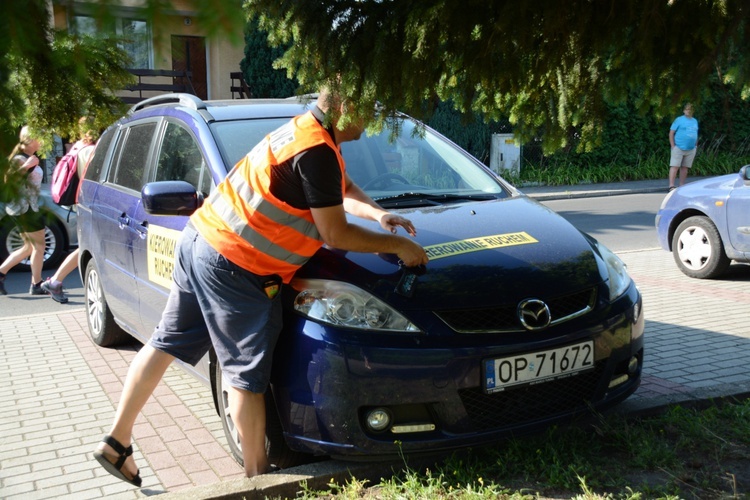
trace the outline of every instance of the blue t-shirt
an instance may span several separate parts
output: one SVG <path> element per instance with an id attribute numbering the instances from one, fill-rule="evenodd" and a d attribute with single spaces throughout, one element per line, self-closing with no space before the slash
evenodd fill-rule
<path id="1" fill-rule="evenodd" d="M 675 119 L 670 128 L 670 130 L 675 130 L 675 145 L 682 150 L 691 150 L 695 148 L 698 136 L 698 131 L 699 127 L 696 118 L 689 118 L 683 115 Z"/>

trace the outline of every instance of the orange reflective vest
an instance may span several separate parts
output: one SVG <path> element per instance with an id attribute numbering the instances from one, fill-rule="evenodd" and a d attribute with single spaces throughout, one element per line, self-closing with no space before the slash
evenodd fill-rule
<path id="1" fill-rule="evenodd" d="M 278 199 L 270 191 L 271 170 L 298 154 L 315 146 L 326 144 L 335 151 L 342 174 L 341 192 L 345 191 L 345 166 L 339 150 L 328 133 L 310 112 L 293 119 L 288 123 L 270 134 L 242 159 L 235 166 L 191 218 L 191 222 L 204 239 L 218 252 L 237 265 L 257 275 L 279 274 L 285 283 L 289 282 L 294 274 L 323 244 L 309 209 L 297 209 Z"/>

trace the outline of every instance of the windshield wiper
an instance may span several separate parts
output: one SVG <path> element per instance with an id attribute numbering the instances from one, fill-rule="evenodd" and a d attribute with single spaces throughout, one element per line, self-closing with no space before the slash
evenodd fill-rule
<path id="1" fill-rule="evenodd" d="M 374 200 L 382 206 L 394 207 L 413 206 L 427 205 L 436 206 L 444 204 L 465 201 L 484 201 L 496 199 L 497 195 L 489 194 L 433 194 L 414 192 L 407 192 L 396 195 L 380 197 L 375 197 Z"/>

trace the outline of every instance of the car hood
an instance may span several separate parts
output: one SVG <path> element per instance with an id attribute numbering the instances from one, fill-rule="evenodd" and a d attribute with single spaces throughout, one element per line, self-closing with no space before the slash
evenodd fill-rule
<path id="1" fill-rule="evenodd" d="M 325 247 L 298 272 L 297 277 L 335 279 L 346 276 L 347 281 L 389 301 L 403 310 L 423 307 L 428 303 L 430 308 L 480 307 L 532 297 L 543 299 L 590 288 L 603 282 L 606 271 L 595 255 L 590 240 L 563 218 L 548 208 L 524 196 L 501 200 L 458 204 L 397 211 L 413 222 L 417 230 L 416 241 L 428 250 L 430 261 L 424 269 L 400 269 L 395 255 L 346 252 Z M 382 231 L 379 225 L 353 218 L 349 220 L 377 231 Z M 404 291 L 403 280 L 413 285 Z"/>
<path id="2" fill-rule="evenodd" d="M 710 194 L 727 193 L 736 187 L 738 181 L 741 182 L 741 178 L 736 173 L 703 179 L 692 181 L 681 187 L 673 193 L 673 197 L 680 197 L 684 196 L 689 197 L 695 196 L 699 194 Z"/>
<path id="3" fill-rule="evenodd" d="M 742 178 L 737 173 L 724 175 L 692 181 L 681 187 L 669 193 L 663 202 L 657 214 L 657 228 L 660 220 L 668 222 L 677 213 L 691 207 L 704 213 L 711 213 L 718 202 L 726 201 L 734 189 L 742 185 Z M 664 242 L 662 246 L 666 248 Z"/>

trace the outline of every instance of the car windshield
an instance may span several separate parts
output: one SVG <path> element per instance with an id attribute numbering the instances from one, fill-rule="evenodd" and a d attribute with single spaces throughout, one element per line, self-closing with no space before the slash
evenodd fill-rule
<path id="1" fill-rule="evenodd" d="M 423 130 L 421 134 L 415 132 L 416 124 L 408 119 L 400 123 L 399 134 L 394 137 L 389 128 L 375 135 L 364 134 L 360 140 L 343 143 L 341 148 L 347 167 L 348 174 L 365 192 L 382 205 L 388 207 L 398 207 L 432 205 L 474 200 L 484 200 L 506 197 L 510 195 L 495 178 L 465 153 L 429 129 Z M 275 118 L 264 120 L 250 120 L 213 123 L 213 130 L 227 165 L 233 166 L 258 142 L 269 132 L 288 120 Z"/>

